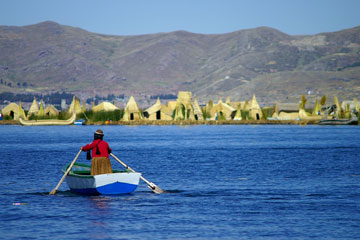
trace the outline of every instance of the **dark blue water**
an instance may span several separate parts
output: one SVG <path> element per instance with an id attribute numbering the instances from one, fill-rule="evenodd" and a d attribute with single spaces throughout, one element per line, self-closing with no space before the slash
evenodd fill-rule
<path id="1" fill-rule="evenodd" d="M 166 126 L 93 126 L 39 127 L 0 126 L 0 239 L 6 239 L 360 239 L 360 127 L 354 126 L 335 127 L 319 126 L 247 126 L 194 126 L 188 127 Z M 57 194 L 52 196 L 48 195 L 62 177 L 61 167 L 73 160 L 80 147 L 91 141 L 94 130 L 101 128 L 115 155 L 136 170 L 142 172 L 144 177 L 168 192 L 158 195 L 151 192 L 142 181 L 134 194 L 114 196 L 81 196 L 70 193 L 65 181 L 61 186 Z M 86 154 L 82 153 L 78 161 L 87 163 Z M 120 164 L 112 159 L 113 168 L 122 168 Z"/>

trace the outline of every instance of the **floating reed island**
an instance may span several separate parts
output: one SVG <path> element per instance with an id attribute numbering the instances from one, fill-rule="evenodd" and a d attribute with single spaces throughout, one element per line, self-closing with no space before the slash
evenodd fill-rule
<path id="1" fill-rule="evenodd" d="M 1 110 L 2 117 L 3 119 L 0 124 L 14 124 L 30 122 L 37 123 L 32 125 L 56 125 L 57 121 L 65 122 L 76 114 L 76 119 L 83 119 L 85 124 L 92 125 L 108 124 L 113 125 L 194 125 L 205 124 L 209 125 L 232 124 L 319 124 L 323 123 L 338 124 L 359 124 L 359 105 L 356 99 L 352 101 L 344 101 L 340 104 L 336 96 L 332 104 L 326 104 L 326 98 L 324 95 L 319 102 L 317 99 L 313 109 L 306 108 L 307 100 L 303 94 L 299 104 L 276 104 L 271 107 L 265 107 L 261 108 L 254 94 L 251 100 L 241 101 L 232 101 L 228 97 L 224 103 L 221 98 L 216 104 L 210 100 L 206 105 L 200 106 L 196 97 L 193 97 L 191 92 L 179 91 L 176 101 L 168 101 L 165 106 L 158 97 L 157 101 L 152 106 L 146 109 L 140 109 L 133 96 L 130 97 L 125 108 L 121 109 L 114 103 L 104 101 L 97 105 L 93 105 L 87 110 L 85 104 L 80 105 L 80 99 L 74 96 L 70 106 L 64 111 L 60 111 L 52 105 L 46 106 L 42 100 L 39 105 L 35 97 L 27 112 L 22 108 L 22 104 L 11 103 Z"/>

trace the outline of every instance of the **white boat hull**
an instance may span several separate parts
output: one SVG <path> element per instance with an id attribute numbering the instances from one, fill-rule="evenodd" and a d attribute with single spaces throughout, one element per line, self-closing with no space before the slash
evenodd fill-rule
<path id="1" fill-rule="evenodd" d="M 66 181 L 71 191 L 76 193 L 93 195 L 106 194 L 121 194 L 130 193 L 136 190 L 142 173 L 134 172 L 129 172 L 114 170 L 114 173 L 95 175 L 90 175 L 90 166 L 88 165 L 76 163 L 70 172 L 66 177 Z M 65 167 L 62 172 L 66 171 Z"/>

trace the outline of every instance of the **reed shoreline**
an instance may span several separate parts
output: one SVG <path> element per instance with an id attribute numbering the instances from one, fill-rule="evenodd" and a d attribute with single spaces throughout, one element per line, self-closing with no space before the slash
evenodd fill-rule
<path id="1" fill-rule="evenodd" d="M 151 125 L 160 126 L 165 125 L 163 126 L 170 125 L 299 125 L 318 124 L 319 121 L 307 121 L 301 120 L 303 121 L 291 120 L 205 120 L 180 120 L 176 121 L 158 120 L 138 120 L 136 121 L 109 121 L 87 122 L 86 125 L 129 125 L 133 126 L 142 125 Z M 20 125 L 19 121 L 13 120 L 1 120 L 0 125 Z"/>

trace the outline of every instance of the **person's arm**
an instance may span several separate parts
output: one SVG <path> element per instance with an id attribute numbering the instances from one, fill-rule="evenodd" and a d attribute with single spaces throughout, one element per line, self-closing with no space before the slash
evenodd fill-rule
<path id="1" fill-rule="evenodd" d="M 96 144 L 96 141 L 94 141 L 91 143 L 81 147 L 82 150 L 84 151 L 88 151 L 94 148 Z"/>
<path id="2" fill-rule="evenodd" d="M 108 145 L 108 152 L 109 154 L 113 151 L 112 150 Z"/>

